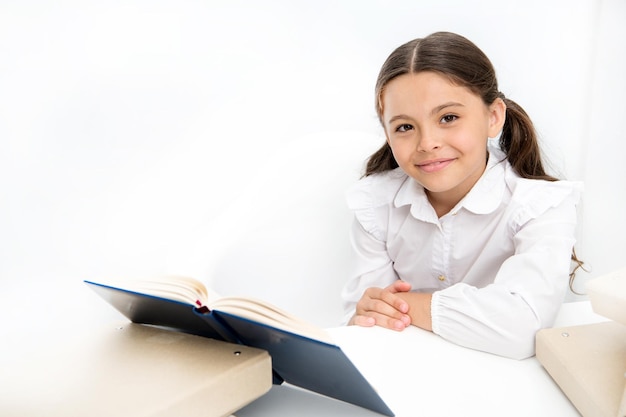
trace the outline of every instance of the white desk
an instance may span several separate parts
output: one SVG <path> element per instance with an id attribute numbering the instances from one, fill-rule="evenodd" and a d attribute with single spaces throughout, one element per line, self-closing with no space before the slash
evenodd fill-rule
<path id="1" fill-rule="evenodd" d="M 456 346 L 431 333 L 413 327 L 400 333 L 379 328 L 342 327 L 331 330 L 332 336 L 377 390 L 398 417 L 431 416 L 513 416 L 554 417 L 580 416 L 534 357 L 520 362 Z M 6 288 L 0 295 L 4 341 L 0 346 L 0 369 L 18 360 L 23 360 L 43 349 L 65 328 L 80 328 L 87 331 L 95 325 L 121 319 L 120 315 L 85 288 L 81 281 L 61 287 L 52 283 L 35 287 Z M 371 411 L 289 386 L 275 386 L 265 395 L 237 412 L 237 417 L 326 416 L 379 416 Z M 556 325 L 561 326 L 598 322 L 606 319 L 592 313 L 589 302 L 578 302 L 564 305 Z M 46 370 L 25 368 L 24 371 L 39 375 Z M 0 387 L 11 382 L 3 379 L 0 373 Z"/>
<path id="2" fill-rule="evenodd" d="M 564 417 L 581 416 L 534 357 L 520 361 L 508 359 L 456 346 L 431 333 L 415 328 L 410 328 L 400 333 L 379 328 L 342 327 L 330 330 L 336 341 L 378 391 L 397 417 L 436 416 L 503 416 Z M 378 414 L 354 406 L 306 392 L 290 386 L 274 386 L 270 392 L 236 413 L 237 417 L 273 416 L 374 416 Z M 564 304 L 555 326 L 582 324 L 607 320 L 592 312 L 588 301 Z"/>

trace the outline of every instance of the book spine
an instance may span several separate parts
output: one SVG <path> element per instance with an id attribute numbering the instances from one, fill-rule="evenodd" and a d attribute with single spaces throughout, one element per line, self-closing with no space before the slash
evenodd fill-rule
<path id="1" fill-rule="evenodd" d="M 204 320 L 227 342 L 242 345 L 247 345 L 238 337 L 238 333 L 222 318 L 217 314 L 206 307 L 196 308 L 193 311 Z M 280 385 L 284 382 L 284 378 L 276 372 L 276 370 L 272 368 L 272 383 L 275 385 Z"/>
<path id="2" fill-rule="evenodd" d="M 205 307 L 203 308 L 194 308 L 194 313 L 200 317 L 206 322 L 222 337 L 224 341 L 231 343 L 237 344 L 244 345 L 244 344 L 237 335 L 237 333 L 223 320 L 216 314 L 212 311 Z"/>

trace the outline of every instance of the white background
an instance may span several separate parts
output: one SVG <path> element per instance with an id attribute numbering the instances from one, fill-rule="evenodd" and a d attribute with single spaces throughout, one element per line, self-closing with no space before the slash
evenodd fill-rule
<path id="1" fill-rule="evenodd" d="M 578 274 L 577 289 L 584 290 L 584 280 L 623 267 L 626 253 L 626 165 L 623 161 L 626 137 L 626 2 L 622 0 L 427 1 L 214 1 L 210 0 L 16 1 L 0 0 L 0 292 L 12 303 L 28 303 L 35 293 L 83 289 L 80 280 L 115 275 L 192 274 L 226 292 L 245 292 L 271 300 L 325 326 L 336 322 L 338 290 L 346 277 L 343 267 L 349 217 L 343 203 L 344 188 L 358 178 L 360 162 L 378 145 L 381 133 L 374 111 L 373 89 L 377 73 L 385 57 L 401 43 L 442 29 L 467 36 L 486 52 L 498 71 L 501 91 L 524 107 L 536 123 L 544 148 L 557 175 L 586 183 L 576 250 L 591 272 Z M 289 248 L 303 253 L 290 256 Z"/>

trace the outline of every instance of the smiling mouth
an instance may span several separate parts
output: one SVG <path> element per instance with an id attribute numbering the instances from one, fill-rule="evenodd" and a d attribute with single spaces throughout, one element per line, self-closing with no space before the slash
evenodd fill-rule
<path id="1" fill-rule="evenodd" d="M 427 173 L 431 173 L 443 170 L 445 168 L 451 164 L 456 159 L 440 159 L 442 160 L 429 161 L 416 165 L 419 169 Z"/>

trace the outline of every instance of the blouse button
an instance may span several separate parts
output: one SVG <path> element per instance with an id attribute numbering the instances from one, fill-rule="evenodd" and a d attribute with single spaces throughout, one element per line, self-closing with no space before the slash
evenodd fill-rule
<path id="1" fill-rule="evenodd" d="M 445 276 L 443 275 L 439 275 L 438 278 L 439 281 L 443 281 L 445 280 Z"/>

